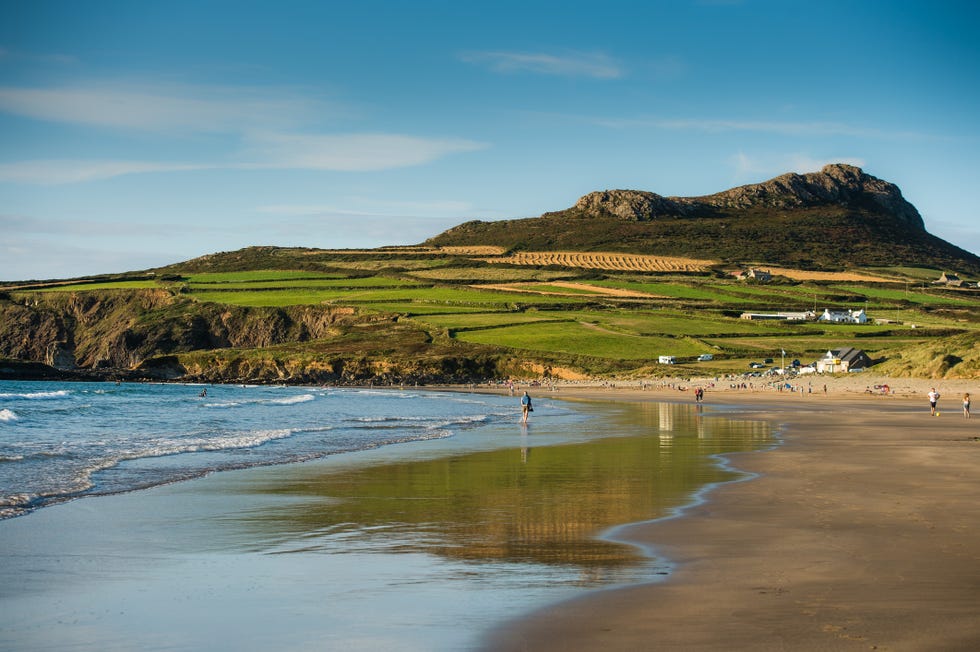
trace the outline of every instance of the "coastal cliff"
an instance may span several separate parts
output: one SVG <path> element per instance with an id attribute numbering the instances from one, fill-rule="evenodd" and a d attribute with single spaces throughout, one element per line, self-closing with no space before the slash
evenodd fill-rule
<path id="1" fill-rule="evenodd" d="M 430 333 L 389 316 L 357 315 L 352 307 L 306 305 L 275 308 L 259 308 L 200 303 L 165 290 L 115 290 L 62 293 L 28 293 L 15 300 L 0 296 L 0 361 L 0 377 L 40 378 L 63 377 L 92 378 L 118 378 L 220 382 L 370 383 L 463 382 L 495 376 L 506 360 L 477 346 L 467 346 L 447 339 L 436 342 Z"/>

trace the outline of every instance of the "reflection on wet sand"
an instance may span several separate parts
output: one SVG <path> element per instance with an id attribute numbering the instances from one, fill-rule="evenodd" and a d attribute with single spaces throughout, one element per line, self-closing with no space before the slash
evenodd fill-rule
<path id="1" fill-rule="evenodd" d="M 332 552 L 424 552 L 454 559 L 481 562 L 556 564 L 576 566 L 583 585 L 621 579 L 624 571 L 650 564 L 634 548 L 596 538 L 606 527 L 656 518 L 684 504 L 702 485 L 734 479 L 735 473 L 720 468 L 710 455 L 757 449 L 770 443 L 771 432 L 765 423 L 703 416 L 693 405 L 625 404 L 611 416 L 581 425 L 617 436 L 600 437 L 584 443 L 534 447 L 535 428 L 522 431 L 519 450 L 505 449 L 437 459 L 397 462 L 356 469 L 291 475 L 289 481 L 262 490 L 292 499 L 249 516 L 245 525 L 280 553 L 295 550 Z"/>

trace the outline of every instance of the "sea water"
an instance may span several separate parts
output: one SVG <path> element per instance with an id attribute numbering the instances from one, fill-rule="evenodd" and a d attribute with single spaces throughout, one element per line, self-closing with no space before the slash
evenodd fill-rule
<path id="1" fill-rule="evenodd" d="M 414 390 L 2 382 L 0 386 L 0 484 L 8 517 L 0 522 L 0 649 L 97 650 L 167 649 L 457 651 L 479 649 L 482 632 L 539 607 L 595 589 L 656 580 L 670 574 L 670 561 L 626 542 L 620 525 L 678 514 L 715 484 L 744 477 L 725 465 L 722 455 L 771 446 L 771 430 L 763 423 L 706 416 L 701 406 L 650 402 L 593 404 L 554 400 L 538 389 L 530 425 L 520 425 L 518 397 Z"/>
<path id="2" fill-rule="evenodd" d="M 293 462 L 398 443 L 446 438 L 477 425 L 515 419 L 515 398 L 492 395 L 459 396 L 412 391 L 271 386 L 22 382 L 0 381 L 0 518 L 14 517 L 47 505 L 82 496 L 124 492 L 187 479 L 222 470 Z"/>

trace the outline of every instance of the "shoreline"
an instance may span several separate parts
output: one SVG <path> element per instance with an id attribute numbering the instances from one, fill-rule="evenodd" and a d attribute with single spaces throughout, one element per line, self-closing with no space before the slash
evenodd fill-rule
<path id="1" fill-rule="evenodd" d="M 85 497 L 0 523 L 0 535 L 9 563 L 0 567 L 0 601 L 11 618 L 0 629 L 0 648 L 62 649 L 71 643 L 86 649 L 128 649 L 165 640 L 172 649 L 198 649 L 214 636 L 243 649 L 298 649 L 319 644 L 334 649 L 442 650 L 475 649 L 480 635 L 506 620 L 594 587 L 633 585 L 658 570 L 637 550 L 596 540 L 594 535 L 683 504 L 701 479 L 723 478 L 693 453 L 706 444 L 726 450 L 751 450 L 755 427 L 731 425 L 721 416 L 717 441 L 708 423 L 701 443 L 693 407 L 652 405 L 635 409 L 589 401 L 579 406 L 544 400 L 529 434 L 514 418 L 461 433 L 459 437 L 379 447 L 307 462 L 216 473 L 202 478 L 119 494 Z M 661 465 L 659 438 L 645 436 L 649 426 L 666 414 L 681 433 Z M 601 430 L 626 435 L 609 437 L 580 427 L 594 416 L 607 417 Z M 516 401 L 493 399 L 492 404 L 516 405 Z M 623 478 L 631 478 L 632 491 L 624 491 Z M 456 398 L 442 395 L 433 404 Z"/>
<path id="2" fill-rule="evenodd" d="M 980 623 L 973 603 L 980 591 L 980 447 L 980 422 L 961 417 L 958 392 L 971 389 L 970 381 L 890 380 L 902 394 L 865 394 L 863 388 L 877 380 L 874 376 L 828 378 L 828 392 L 794 394 L 766 389 L 730 389 L 722 380 L 707 391 L 705 416 L 766 421 L 778 431 L 780 444 L 762 451 L 724 455 L 733 469 L 756 477 L 714 485 L 703 501 L 694 500 L 677 514 L 653 520 L 621 524 L 603 532 L 665 558 L 672 571 L 664 581 L 596 590 L 570 601 L 551 604 L 494 628 L 482 642 L 484 650 L 609 650 L 664 649 L 733 650 L 918 649 L 973 650 L 980 646 Z M 685 388 L 619 383 L 617 387 L 585 384 L 529 387 L 532 397 L 604 403 L 694 403 L 691 389 L 698 381 L 673 381 Z M 441 386 L 418 390 L 509 394 L 507 387 Z M 942 417 L 930 418 L 925 393 L 934 383 L 941 391 Z M 87 520 L 95 507 L 79 504 L 70 511 Z M 195 491 L 175 486 L 161 495 Z M 152 496 L 133 499 L 144 505 Z"/>
<path id="3" fill-rule="evenodd" d="M 782 444 L 771 450 L 725 456 L 737 470 L 758 475 L 749 482 L 727 483 L 715 488 L 706 501 L 686 509 L 681 516 L 619 527 L 621 536 L 666 557 L 674 570 L 666 581 L 601 591 L 542 609 L 500 627 L 483 642 L 485 650 L 635 650 L 639 649 L 758 650 L 973 650 L 980 646 L 980 624 L 974 604 L 980 587 L 980 421 L 962 418 L 960 398 L 972 383 L 913 379 L 892 380 L 893 386 L 909 385 L 902 395 L 867 395 L 862 387 L 872 376 L 832 384 L 827 393 L 795 395 L 771 391 L 720 390 L 707 392 L 706 405 L 731 410 L 739 417 L 764 419 L 778 428 Z M 557 396 L 590 400 L 694 402 L 691 393 L 668 389 L 561 387 Z M 931 418 L 925 393 L 932 385 L 940 388 L 945 415 Z"/>

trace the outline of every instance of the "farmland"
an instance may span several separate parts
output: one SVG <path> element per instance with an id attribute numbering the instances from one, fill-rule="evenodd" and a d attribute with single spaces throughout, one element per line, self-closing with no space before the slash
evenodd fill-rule
<path id="1" fill-rule="evenodd" d="M 671 256 L 659 256 L 621 253 L 549 252 L 519 252 L 509 256 L 483 258 L 484 262 L 499 264 L 530 266 L 549 266 L 616 271 L 662 273 L 679 272 L 703 272 L 713 265 L 714 261 Z"/>
<path id="2" fill-rule="evenodd" d="M 226 307 L 241 310 L 346 310 L 347 317 L 313 341 L 252 352 L 249 359 L 274 359 L 287 368 L 289 355 L 310 365 L 317 356 L 384 355 L 420 356 L 426 346 L 458 354 L 524 361 L 536 369 L 569 369 L 587 375 L 682 373 L 718 374 L 748 371 L 748 363 L 781 355 L 809 363 L 830 349 L 853 345 L 881 363 L 919 348 L 935 347 L 953 336 L 971 337 L 980 333 L 980 295 L 977 290 L 932 285 L 928 280 L 941 272 L 894 268 L 801 280 L 792 274 L 778 275 L 768 284 L 740 281 L 706 261 L 664 257 L 552 252 L 548 257 L 530 252 L 511 254 L 479 247 L 448 250 L 418 247 L 371 251 L 284 250 L 268 248 L 214 255 L 147 274 L 6 288 L 7 299 L 18 306 L 110 292 L 156 291 L 182 302 L 182 313 Z M 740 320 L 743 311 L 789 310 L 821 312 L 825 309 L 866 308 L 873 323 L 865 325 Z M 190 350 L 182 354 L 189 362 L 221 358 L 220 349 L 204 356 Z M 660 355 L 676 356 L 679 364 L 669 367 L 655 363 Z M 713 354 L 710 362 L 695 361 L 703 353 Z M 154 319 L 149 311 L 138 322 Z"/>

